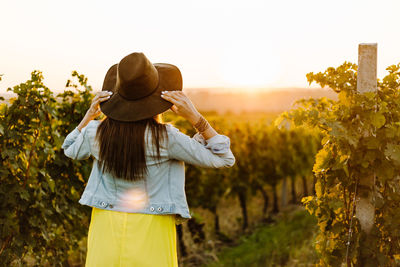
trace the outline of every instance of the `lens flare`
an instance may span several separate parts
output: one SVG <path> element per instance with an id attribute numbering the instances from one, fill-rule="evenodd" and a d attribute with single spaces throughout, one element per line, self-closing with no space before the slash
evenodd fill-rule
<path id="1" fill-rule="evenodd" d="M 144 189 L 137 188 L 126 190 L 120 199 L 121 203 L 121 204 L 124 208 L 133 209 L 138 209 L 136 210 L 142 209 L 147 205 L 148 201 L 148 197 Z"/>

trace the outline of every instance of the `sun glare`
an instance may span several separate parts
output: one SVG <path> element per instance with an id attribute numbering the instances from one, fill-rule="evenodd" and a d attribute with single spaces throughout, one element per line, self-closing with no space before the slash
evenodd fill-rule
<path id="1" fill-rule="evenodd" d="M 280 59 L 276 49 L 267 43 L 252 41 L 244 41 L 233 43 L 225 48 L 222 54 L 220 70 L 222 79 L 226 82 L 228 86 L 241 87 L 262 87 L 272 85 L 278 81 L 281 68 L 280 63 Z"/>

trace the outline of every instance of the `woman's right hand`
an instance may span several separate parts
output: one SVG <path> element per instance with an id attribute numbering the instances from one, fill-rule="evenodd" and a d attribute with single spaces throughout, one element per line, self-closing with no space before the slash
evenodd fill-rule
<path id="1" fill-rule="evenodd" d="M 188 97 L 181 91 L 163 91 L 161 95 L 162 98 L 172 103 L 173 105 L 171 108 L 172 111 L 181 116 L 185 118 L 194 126 L 198 123 L 201 117 L 202 117 Z M 202 118 L 203 122 L 205 121 L 207 125 L 204 130 L 201 130 L 201 135 L 207 140 L 217 135 L 217 133 L 204 118 Z"/>
<path id="2" fill-rule="evenodd" d="M 201 116 L 201 115 L 194 106 L 190 99 L 181 91 L 177 90 L 175 91 L 163 91 L 161 95 L 162 98 L 172 103 L 173 105 L 170 109 L 175 113 L 183 117 L 189 121 L 192 125 L 195 125 L 198 121 Z"/>

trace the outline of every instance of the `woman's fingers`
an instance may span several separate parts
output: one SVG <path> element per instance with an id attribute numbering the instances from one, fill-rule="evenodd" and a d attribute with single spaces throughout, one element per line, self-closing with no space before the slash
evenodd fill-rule
<path id="1" fill-rule="evenodd" d="M 186 101 L 185 96 L 179 93 L 183 93 L 180 91 L 164 91 L 161 96 L 165 99 L 173 103 L 174 104 L 182 106 Z"/>
<path id="2" fill-rule="evenodd" d="M 107 100 L 111 97 L 109 94 L 108 96 L 104 96 L 100 98 L 99 99 L 100 102 Z"/>
<path id="3" fill-rule="evenodd" d="M 161 97 L 166 100 L 173 103 L 173 101 L 176 101 L 169 96 L 164 94 L 161 94 Z"/>
<path id="4" fill-rule="evenodd" d="M 174 105 L 172 105 L 171 108 L 172 111 L 176 113 L 178 112 L 178 108 Z"/>
<path id="5" fill-rule="evenodd" d="M 96 93 L 91 102 L 91 105 L 86 114 L 88 116 L 93 119 L 100 115 L 101 113 L 100 107 L 99 103 L 103 101 L 107 100 L 111 97 L 112 93 L 113 92 L 107 91 L 101 91 Z"/>
<path id="6" fill-rule="evenodd" d="M 101 99 L 106 97 L 110 97 L 112 94 L 112 92 L 108 91 L 101 91 L 97 93 L 96 92 L 95 98 L 94 96 L 93 101 L 98 100 L 96 99 Z"/>
<path id="7" fill-rule="evenodd" d="M 95 107 L 99 104 L 100 100 L 98 97 L 97 100 L 96 98 L 93 102 L 92 100 L 92 106 Z"/>
<path id="8" fill-rule="evenodd" d="M 102 97 L 112 95 L 112 92 L 110 91 L 101 91 L 96 94 L 100 97 Z"/>
<path id="9" fill-rule="evenodd" d="M 100 91 L 102 92 L 98 92 L 95 96 L 92 101 L 92 104 L 96 105 L 100 102 L 102 102 L 109 99 L 111 96 L 112 92 L 104 91 Z"/>
<path id="10" fill-rule="evenodd" d="M 171 108 L 172 111 L 178 114 L 184 110 L 184 102 L 180 101 L 182 100 L 177 100 L 177 99 L 167 95 L 162 95 L 162 99 L 163 98 L 168 101 L 172 103 L 174 105 Z"/>
<path id="11" fill-rule="evenodd" d="M 194 120 L 198 120 L 199 113 L 198 112 L 190 100 L 182 91 L 178 90 L 179 91 L 163 91 L 161 95 L 162 98 L 172 103 L 173 105 L 170 109 L 175 113 L 189 120 L 192 124 L 197 122 Z"/>
<path id="12" fill-rule="evenodd" d="M 182 91 L 167 91 L 163 94 L 166 94 L 176 99 L 181 99 L 181 100 L 185 99 L 186 96 L 185 95 Z"/>
<path id="13" fill-rule="evenodd" d="M 177 103 L 177 99 L 171 95 L 169 94 L 164 93 L 164 94 L 161 95 L 162 98 L 174 104 Z"/>

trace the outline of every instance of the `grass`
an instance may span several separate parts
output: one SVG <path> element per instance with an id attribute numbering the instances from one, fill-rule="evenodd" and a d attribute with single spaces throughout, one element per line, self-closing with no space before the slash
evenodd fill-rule
<path id="1" fill-rule="evenodd" d="M 223 249 L 218 255 L 219 261 L 206 266 L 208 267 L 225 266 L 233 267 L 244 266 L 248 267 L 265 266 L 313 266 L 317 260 L 317 256 L 313 245 L 317 228 L 315 218 L 304 210 L 283 214 L 281 218 L 277 218 L 277 222 L 273 224 L 262 226 L 254 231 L 251 235 L 240 238 L 237 246 Z"/>

